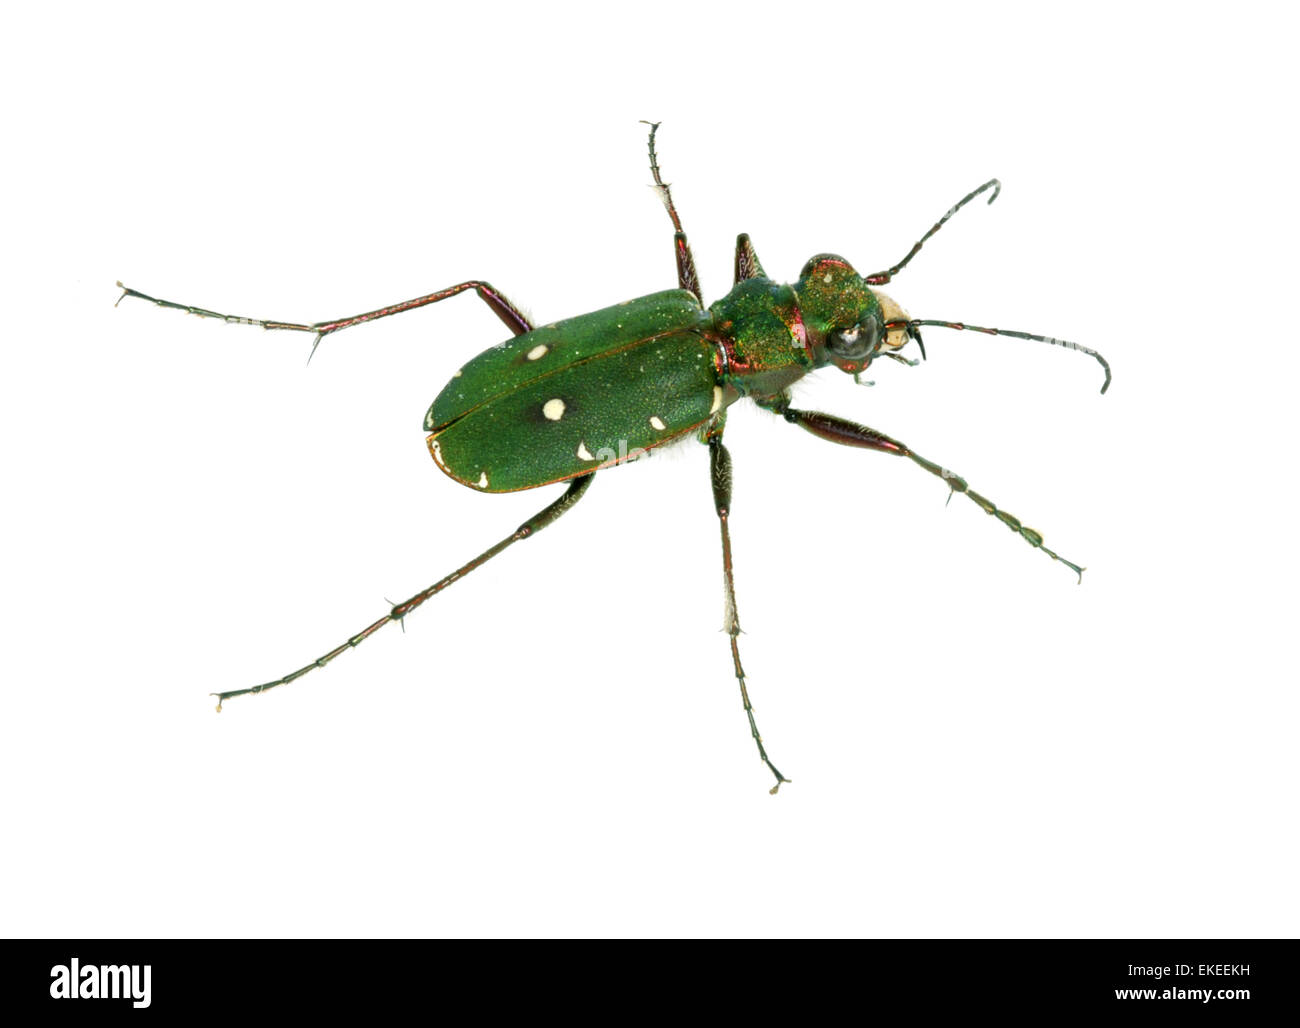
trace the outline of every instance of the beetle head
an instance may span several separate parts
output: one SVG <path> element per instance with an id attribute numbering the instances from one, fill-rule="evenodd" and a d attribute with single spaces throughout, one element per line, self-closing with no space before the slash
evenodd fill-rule
<path id="1" fill-rule="evenodd" d="M 906 324 L 887 327 L 887 323 L 908 318 L 901 307 L 890 298 L 871 288 L 844 258 L 831 254 L 822 254 L 812 258 L 805 264 L 795 289 L 818 366 L 834 365 L 847 373 L 857 374 L 865 370 L 877 356 L 893 354 L 913 339 L 920 343 L 919 333 Z"/>

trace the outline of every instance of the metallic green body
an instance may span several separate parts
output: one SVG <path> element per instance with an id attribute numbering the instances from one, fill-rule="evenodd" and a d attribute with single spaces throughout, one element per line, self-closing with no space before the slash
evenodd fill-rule
<path id="1" fill-rule="evenodd" d="M 810 260 L 796 285 L 782 285 L 762 276 L 745 280 L 705 311 L 691 291 L 679 289 L 660 292 L 526 332 L 484 352 L 465 365 L 435 399 L 425 417 L 429 449 L 439 467 L 457 482 L 487 492 L 508 492 L 541 486 L 626 462 L 651 449 L 695 433 L 742 395 L 762 400 L 778 397 L 795 381 L 831 361 L 822 348 L 829 330 L 855 323 L 863 310 L 879 303 L 844 259 L 828 255 Z"/>

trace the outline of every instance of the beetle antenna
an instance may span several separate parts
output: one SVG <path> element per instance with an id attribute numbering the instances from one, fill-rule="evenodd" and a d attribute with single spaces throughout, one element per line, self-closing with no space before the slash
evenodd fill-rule
<path id="1" fill-rule="evenodd" d="M 1112 375 L 1109 364 L 1103 356 L 1095 350 L 1067 340 L 1017 331 L 983 327 L 959 322 L 922 319 L 899 319 L 885 323 L 885 329 L 892 328 L 926 326 L 942 327 L 957 330 L 968 330 L 986 334 L 1007 336 L 1032 341 L 1037 341 L 1087 354 L 1097 360 L 1105 370 L 1105 380 L 1100 391 L 1104 395 L 1111 384 Z"/>
<path id="2" fill-rule="evenodd" d="M 893 276 L 909 263 L 912 258 L 919 252 L 925 242 L 938 232 L 953 215 L 973 199 L 991 188 L 993 192 L 987 201 L 990 205 L 999 195 L 1001 187 L 1000 181 L 994 177 L 970 193 L 948 210 L 936 224 L 918 240 L 902 260 L 887 270 L 863 277 L 868 285 L 880 285 L 890 282 Z"/>

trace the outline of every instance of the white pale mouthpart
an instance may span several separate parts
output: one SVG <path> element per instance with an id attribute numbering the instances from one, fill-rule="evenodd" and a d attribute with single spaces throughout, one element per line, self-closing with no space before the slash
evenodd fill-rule
<path id="1" fill-rule="evenodd" d="M 563 400 L 558 398 L 553 398 L 545 403 L 543 407 L 543 414 L 548 420 L 557 421 L 561 419 L 565 411 L 565 404 Z"/>

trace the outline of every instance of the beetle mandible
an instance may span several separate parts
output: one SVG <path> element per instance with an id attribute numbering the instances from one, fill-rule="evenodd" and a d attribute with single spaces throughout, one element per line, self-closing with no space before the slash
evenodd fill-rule
<path id="1" fill-rule="evenodd" d="M 921 327 L 932 326 L 1014 337 L 1078 350 L 1095 358 L 1105 369 L 1104 394 L 1112 381 L 1109 365 L 1097 351 L 1058 338 L 942 320 L 912 318 L 877 287 L 889 283 L 958 210 L 988 190 L 990 205 L 1001 190 L 997 179 L 989 180 L 950 208 L 894 266 L 863 277 L 841 256 L 823 253 L 808 260 L 794 284 L 778 284 L 768 277 L 747 234 L 737 237 L 732 292 L 705 308 L 691 250 L 668 185 L 662 179 L 654 142 L 659 123 L 648 123 L 650 172 L 673 226 L 678 287 L 538 328 L 499 290 L 482 279 L 466 281 L 411 300 L 350 317 L 311 324 L 245 318 L 162 300 L 118 284 L 126 296 L 222 321 L 314 334 L 312 354 L 325 336 L 352 326 L 423 307 L 473 289 L 514 335 L 468 362 L 434 400 L 424 419 L 428 448 L 438 467 L 457 482 L 483 492 L 508 492 L 567 482 L 565 493 L 494 545 L 312 662 L 276 680 L 252 687 L 217 693 L 218 702 L 288 684 L 358 645 L 387 624 L 400 620 L 466 574 L 559 519 L 585 495 L 596 472 L 628 461 L 646 451 L 693 436 L 708 447 L 715 512 L 720 526 L 727 634 L 744 710 L 761 760 L 776 778 L 772 794 L 788 781 L 770 760 L 756 724 L 740 657 L 730 533 L 732 466 L 723 438 L 728 408 L 742 397 L 825 440 L 909 459 L 965 496 L 1032 545 L 1082 576 L 1082 568 L 1044 546 L 1042 536 L 974 490 L 961 478 L 885 434 L 837 416 L 792 406 L 788 388 L 802 377 L 829 364 L 857 377 L 881 356 L 914 366 L 900 351 L 913 341 L 924 359 Z M 527 427 L 528 432 L 502 432 L 501 425 Z"/>

